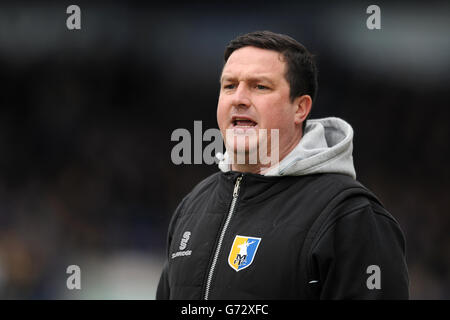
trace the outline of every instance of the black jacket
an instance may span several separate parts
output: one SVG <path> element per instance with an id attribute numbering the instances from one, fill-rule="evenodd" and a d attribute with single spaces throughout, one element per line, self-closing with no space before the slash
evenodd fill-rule
<path id="1" fill-rule="evenodd" d="M 405 240 L 399 225 L 370 191 L 349 176 L 329 173 L 300 176 L 271 177 L 230 171 L 216 173 L 201 182 L 185 197 L 176 210 L 169 227 L 167 260 L 157 290 L 157 299 L 407 299 L 409 283 L 405 255 Z"/>

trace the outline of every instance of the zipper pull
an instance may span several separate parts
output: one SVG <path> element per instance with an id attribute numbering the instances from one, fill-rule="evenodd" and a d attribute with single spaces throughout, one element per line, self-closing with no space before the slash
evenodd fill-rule
<path id="1" fill-rule="evenodd" d="M 242 180 L 242 176 L 239 176 L 236 181 L 234 188 L 233 194 L 233 198 L 236 198 L 238 194 L 239 189 L 241 180 Z"/>

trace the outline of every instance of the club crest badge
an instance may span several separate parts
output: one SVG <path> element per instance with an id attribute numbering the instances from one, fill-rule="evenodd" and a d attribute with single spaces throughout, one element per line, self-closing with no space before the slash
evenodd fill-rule
<path id="1" fill-rule="evenodd" d="M 237 272 L 246 268 L 250 266 L 252 263 L 256 254 L 256 252 L 261 241 L 261 238 L 245 236 L 236 235 L 232 246 L 229 254 L 228 261 L 229 265 Z"/>

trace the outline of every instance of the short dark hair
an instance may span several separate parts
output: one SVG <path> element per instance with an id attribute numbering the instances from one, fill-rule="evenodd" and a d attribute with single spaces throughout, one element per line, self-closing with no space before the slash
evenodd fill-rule
<path id="1" fill-rule="evenodd" d="M 291 37 L 283 34 L 279 34 L 269 31 L 256 31 L 241 35 L 231 41 L 226 47 L 224 55 L 224 62 L 226 63 L 231 54 L 238 49 L 249 46 L 276 51 L 282 54 L 286 62 L 287 67 L 285 77 L 290 87 L 290 98 L 292 102 L 297 97 L 306 94 L 310 95 L 314 103 L 318 89 L 317 70 L 313 55 L 301 44 Z"/>

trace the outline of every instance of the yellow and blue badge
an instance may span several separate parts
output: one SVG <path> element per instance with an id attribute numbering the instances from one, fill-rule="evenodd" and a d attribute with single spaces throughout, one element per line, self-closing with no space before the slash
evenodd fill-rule
<path id="1" fill-rule="evenodd" d="M 257 250 L 261 240 L 261 238 L 245 236 L 236 235 L 232 246 L 229 254 L 228 261 L 229 265 L 237 272 L 246 268 L 250 266 L 254 259 Z"/>

